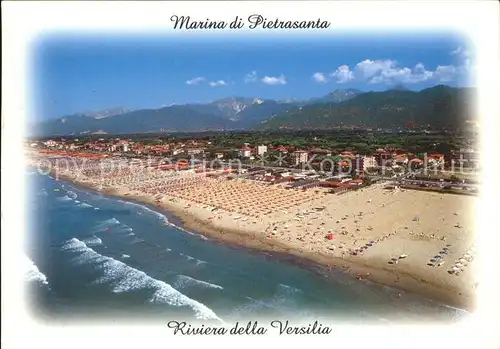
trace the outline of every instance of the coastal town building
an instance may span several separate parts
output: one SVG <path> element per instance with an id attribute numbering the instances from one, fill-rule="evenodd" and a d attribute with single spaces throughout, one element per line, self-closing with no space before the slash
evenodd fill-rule
<path id="1" fill-rule="evenodd" d="M 261 145 L 257 147 L 257 154 L 261 156 L 263 155 L 268 151 L 267 146 L 263 145 Z"/>
<path id="2" fill-rule="evenodd" d="M 189 148 L 191 149 L 187 149 L 188 156 L 189 155 L 195 155 L 202 154 L 204 153 L 204 149 L 202 148 Z"/>
<path id="3" fill-rule="evenodd" d="M 387 151 L 379 151 L 381 152 L 377 152 L 374 156 L 377 162 L 377 165 L 381 167 L 388 167 L 392 166 L 393 162 L 393 155 L 391 152 Z"/>
<path id="4" fill-rule="evenodd" d="M 418 169 L 422 167 L 424 163 L 421 159 L 417 158 L 412 158 L 414 159 L 409 160 L 408 166 L 410 171 L 411 170 Z"/>
<path id="5" fill-rule="evenodd" d="M 241 148 L 239 154 L 239 156 L 245 158 L 249 158 L 251 155 L 251 148 L 244 146 L 246 147 Z"/>
<path id="6" fill-rule="evenodd" d="M 308 153 L 309 152 L 300 150 L 293 152 L 294 165 L 298 165 L 302 163 L 306 163 L 308 160 Z"/>
<path id="7" fill-rule="evenodd" d="M 362 155 L 357 154 L 352 161 L 353 169 L 354 174 L 358 175 L 362 175 L 369 174 L 370 170 L 370 169 L 377 168 L 378 166 L 377 162 L 374 156 L 370 156 Z"/>
<path id="8" fill-rule="evenodd" d="M 289 152 L 290 148 L 291 147 L 279 146 L 276 149 L 278 152 L 283 153 L 285 154 Z"/>
<path id="9" fill-rule="evenodd" d="M 374 168 L 378 167 L 377 161 L 375 157 L 373 156 L 363 156 L 363 171 L 365 172 L 370 168 Z"/>
<path id="10" fill-rule="evenodd" d="M 309 150 L 309 153 L 313 155 L 328 156 L 326 157 L 331 156 L 331 151 L 326 149 L 317 148 L 313 148 Z"/>
<path id="11" fill-rule="evenodd" d="M 409 160 L 407 155 L 405 154 L 396 154 L 393 158 L 393 164 L 400 165 L 405 165 L 407 164 Z"/>
<path id="12" fill-rule="evenodd" d="M 451 161 L 453 165 L 454 166 L 473 167 L 477 167 L 479 166 L 480 156 L 479 152 L 472 149 L 463 149 L 457 152 L 453 152 L 451 155 Z"/>
<path id="13" fill-rule="evenodd" d="M 353 162 L 353 170 L 354 174 L 359 175 L 363 175 L 364 173 L 364 157 L 360 155 L 356 155 Z"/>
<path id="14" fill-rule="evenodd" d="M 44 141 L 44 145 L 48 147 L 53 147 L 57 145 L 57 142 L 53 140 L 49 140 L 45 142 Z"/>

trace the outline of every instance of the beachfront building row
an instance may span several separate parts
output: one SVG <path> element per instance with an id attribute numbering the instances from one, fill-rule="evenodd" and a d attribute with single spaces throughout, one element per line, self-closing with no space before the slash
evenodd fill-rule
<path id="1" fill-rule="evenodd" d="M 335 170 L 345 169 L 350 166 L 357 175 L 363 175 L 370 169 L 403 168 L 424 166 L 440 168 L 461 165 L 468 167 L 477 167 L 479 160 L 479 152 L 470 149 L 466 149 L 446 154 L 433 153 L 423 154 L 414 154 L 388 147 L 377 149 L 373 155 L 356 154 L 347 150 L 341 152 L 312 147 L 299 149 L 291 146 L 261 144 L 253 147 L 248 143 L 244 143 L 240 149 L 227 149 L 214 147 L 208 140 L 184 140 L 160 141 L 153 144 L 144 144 L 139 141 L 118 138 L 106 139 L 101 138 L 97 140 L 86 141 L 59 139 L 60 140 L 31 141 L 26 145 L 33 147 L 78 151 L 106 152 L 118 155 L 122 153 L 133 154 L 144 156 L 154 156 L 208 159 L 221 159 L 230 160 L 238 157 L 245 160 L 258 160 L 265 156 L 271 158 L 279 154 L 287 156 L 285 167 L 289 166 L 293 167 L 310 162 L 314 165 L 328 159 L 336 162 Z"/>

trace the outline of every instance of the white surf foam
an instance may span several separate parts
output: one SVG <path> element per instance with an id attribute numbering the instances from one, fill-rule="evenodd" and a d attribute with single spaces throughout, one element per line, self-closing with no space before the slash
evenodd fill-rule
<path id="1" fill-rule="evenodd" d="M 204 240 L 208 240 L 208 238 L 202 235 L 194 233 L 176 225 L 170 222 L 167 217 L 163 214 L 152 209 L 144 205 L 139 204 L 134 202 L 125 201 L 125 200 L 116 199 L 116 201 L 129 205 L 140 207 L 142 209 L 157 216 L 159 220 L 163 222 L 163 224 L 173 227 L 188 234 L 195 236 L 199 236 L 200 238 Z"/>
<path id="2" fill-rule="evenodd" d="M 67 195 L 65 195 L 65 196 L 57 198 L 56 200 L 61 201 L 70 201 L 74 200 Z"/>
<path id="3" fill-rule="evenodd" d="M 188 260 L 195 260 L 195 258 L 191 256 L 181 253 L 179 254 L 183 256 Z"/>
<path id="4" fill-rule="evenodd" d="M 70 190 L 67 190 L 66 192 L 69 197 L 74 200 L 79 196 L 74 192 Z"/>
<path id="5" fill-rule="evenodd" d="M 155 215 L 162 221 L 166 224 L 170 224 L 167 217 L 163 214 L 154 210 L 153 210 L 148 207 L 144 205 L 138 204 L 136 203 L 123 200 L 116 200 L 118 201 L 125 204 L 134 206 L 139 207 L 145 211 L 146 211 Z"/>
<path id="6" fill-rule="evenodd" d="M 193 311 L 197 319 L 213 319 L 222 321 L 212 310 L 203 304 L 184 295 L 165 282 L 153 278 L 141 271 L 131 267 L 122 262 L 106 256 L 100 255 L 81 241 L 73 237 L 64 244 L 63 249 L 80 254 L 78 260 L 82 261 L 86 264 L 93 263 L 95 267 L 103 272 L 103 276 L 96 281 L 96 283 L 105 283 L 113 285 L 113 292 L 124 292 L 148 288 L 155 291 L 149 302 L 168 304 L 174 306 L 189 306 Z"/>
<path id="7" fill-rule="evenodd" d="M 29 282 L 38 282 L 47 285 L 48 283 L 46 276 L 42 273 L 34 263 L 32 260 L 25 256 L 24 255 L 25 271 L 25 280 Z"/>
<path id="8" fill-rule="evenodd" d="M 121 224 L 117 219 L 113 217 L 113 218 L 102 221 L 95 225 L 94 228 L 97 231 L 101 231 L 107 228 L 111 227 L 115 227 Z"/>
<path id="9" fill-rule="evenodd" d="M 79 203 L 78 207 L 86 208 L 90 208 L 99 209 L 97 208 L 96 208 L 90 204 L 83 202 L 84 203 Z"/>
<path id="10" fill-rule="evenodd" d="M 283 284 L 279 284 L 276 291 L 273 296 L 267 299 L 254 299 L 250 297 L 246 297 L 250 301 L 234 309 L 236 313 L 241 314 L 252 313 L 261 309 L 275 309 L 279 311 L 285 311 L 295 309 L 297 306 L 295 295 L 296 294 L 303 291 L 296 288 Z"/>
<path id="11" fill-rule="evenodd" d="M 459 319 L 471 314 L 471 313 L 464 309 L 459 308 L 448 305 L 441 305 L 445 308 L 449 309 L 453 314 L 453 318 L 455 319 Z"/>
<path id="12" fill-rule="evenodd" d="M 120 221 L 113 217 L 113 218 L 107 220 L 102 223 L 111 224 L 120 224 Z"/>
<path id="13" fill-rule="evenodd" d="M 279 287 L 282 288 L 285 292 L 286 293 L 292 293 L 297 292 L 301 292 L 303 291 L 299 289 L 288 285 L 282 284 L 280 282 Z"/>
<path id="14" fill-rule="evenodd" d="M 192 286 L 199 286 L 207 288 L 219 289 L 223 289 L 223 287 L 219 285 L 200 280 L 188 276 L 182 275 L 177 276 L 177 280 L 174 285 L 175 288 L 182 288 Z"/>
<path id="15" fill-rule="evenodd" d="M 133 238 L 135 239 L 131 241 L 130 244 L 135 244 L 139 243 L 144 242 L 144 240 L 139 238 Z"/>
<path id="16" fill-rule="evenodd" d="M 88 246 L 99 246 L 103 244 L 102 240 L 98 237 L 94 235 L 91 237 L 90 237 L 83 239 L 83 242 Z"/>

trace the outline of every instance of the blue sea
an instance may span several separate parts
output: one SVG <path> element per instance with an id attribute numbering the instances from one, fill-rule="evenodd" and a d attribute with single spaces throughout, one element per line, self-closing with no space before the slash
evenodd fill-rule
<path id="1" fill-rule="evenodd" d="M 27 268 L 26 272 L 27 300 L 35 316 L 56 321 L 99 319 L 155 321 L 165 322 L 175 319 L 219 321 L 227 323 L 242 320 L 268 319 L 346 321 L 362 323 L 397 323 L 402 322 L 455 321 L 468 314 L 462 310 L 446 306 L 422 297 L 350 277 L 339 272 L 330 272 L 324 275 L 315 270 L 298 266 L 266 253 L 221 244 L 197 233 L 184 230 L 176 218 L 141 204 L 107 196 L 28 170 L 26 174 L 28 186 L 27 206 L 29 221 L 26 243 Z"/>

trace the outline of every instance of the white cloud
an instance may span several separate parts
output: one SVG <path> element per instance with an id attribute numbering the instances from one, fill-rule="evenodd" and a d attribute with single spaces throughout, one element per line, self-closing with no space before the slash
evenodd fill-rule
<path id="1" fill-rule="evenodd" d="M 260 80 L 262 81 L 262 82 L 269 85 L 283 85 L 287 83 L 285 76 L 282 74 L 278 77 L 266 76 Z"/>
<path id="2" fill-rule="evenodd" d="M 225 86 L 229 84 L 227 82 L 223 80 L 219 80 L 211 81 L 207 82 L 207 79 L 203 77 L 197 77 L 186 81 L 186 84 L 189 85 L 198 85 L 206 82 L 210 86 L 214 87 L 221 86 Z"/>
<path id="3" fill-rule="evenodd" d="M 449 53 L 454 56 L 458 56 L 463 58 L 467 58 L 470 57 L 470 53 L 468 50 L 461 46 L 459 46 L 454 50 Z"/>
<path id="4" fill-rule="evenodd" d="M 457 74 L 457 69 L 455 66 L 451 65 L 446 65 L 448 66 L 437 66 L 435 73 L 437 79 L 442 82 L 448 82 L 453 80 Z"/>
<path id="5" fill-rule="evenodd" d="M 327 78 L 326 77 L 323 73 L 317 72 L 315 73 L 314 73 L 312 77 L 315 82 L 321 83 L 325 83 L 327 82 Z"/>
<path id="6" fill-rule="evenodd" d="M 186 84 L 189 85 L 197 85 L 205 81 L 206 79 L 203 77 L 197 77 L 186 81 Z"/>
<path id="7" fill-rule="evenodd" d="M 470 60 L 466 59 L 464 64 L 459 66 L 451 65 L 443 65 L 437 66 L 435 70 L 427 70 L 423 64 L 419 63 L 412 67 L 408 67 L 400 66 L 395 60 L 371 60 L 367 59 L 358 63 L 351 69 L 346 65 L 339 66 L 334 72 L 330 74 L 335 80 L 335 82 L 340 84 L 349 82 L 353 82 L 373 84 L 384 84 L 391 85 L 400 83 L 407 84 L 411 84 L 429 81 L 438 82 L 447 82 L 466 77 L 470 74 Z"/>
<path id="8" fill-rule="evenodd" d="M 257 75 L 256 71 L 252 71 L 251 73 L 246 74 L 245 78 L 244 79 L 245 83 L 257 82 Z"/>
<path id="9" fill-rule="evenodd" d="M 209 85 L 213 87 L 221 86 L 225 86 L 228 84 L 223 80 L 219 80 L 217 81 L 213 81 L 209 82 Z"/>
<path id="10" fill-rule="evenodd" d="M 354 79 L 354 76 L 352 71 L 350 71 L 349 66 L 346 65 L 342 65 L 337 68 L 335 72 L 331 73 L 331 77 L 332 77 L 336 79 L 336 83 L 345 83 Z"/>
<path id="11" fill-rule="evenodd" d="M 357 64 L 354 69 L 356 76 L 362 78 L 366 79 L 367 81 L 378 75 L 384 72 L 389 71 L 395 66 L 395 62 L 390 60 L 377 60 L 373 61 L 367 59 Z"/>
<path id="12" fill-rule="evenodd" d="M 458 47 L 454 50 L 449 53 L 452 55 L 457 55 L 461 53 L 462 51 L 462 47 L 460 46 Z"/>

